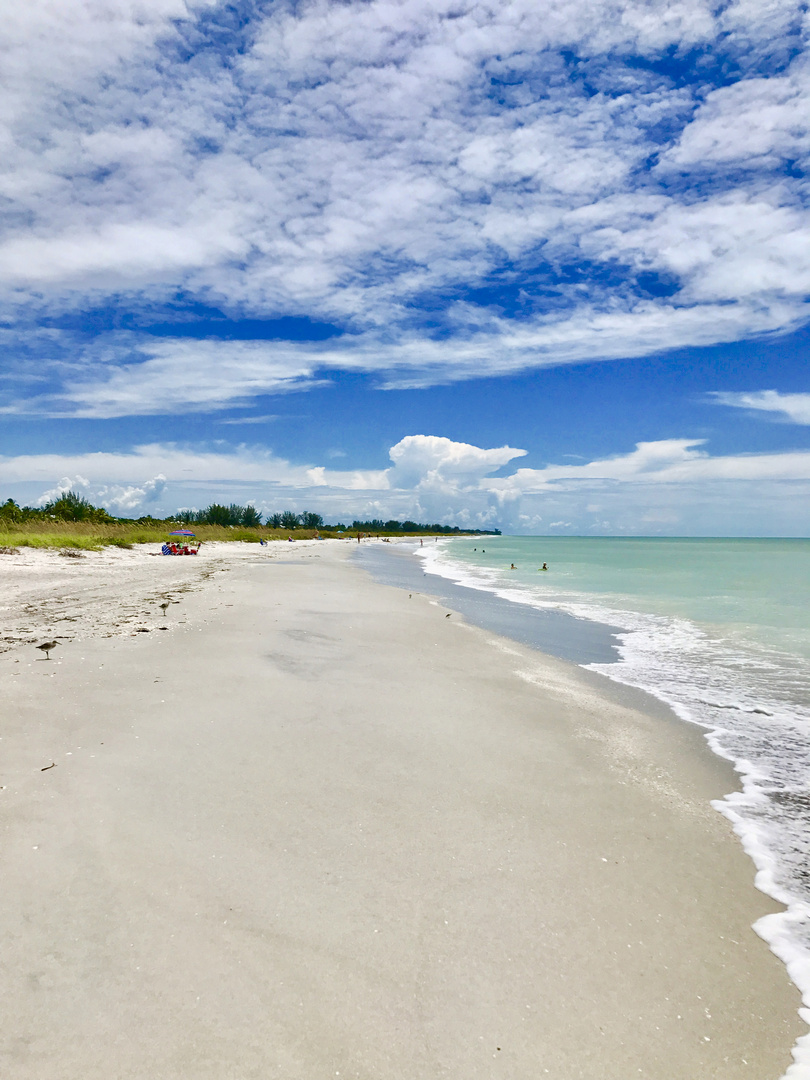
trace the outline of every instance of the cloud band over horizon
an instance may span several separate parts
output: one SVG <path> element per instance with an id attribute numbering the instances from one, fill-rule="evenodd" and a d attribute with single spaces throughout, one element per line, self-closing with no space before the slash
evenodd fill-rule
<path id="1" fill-rule="evenodd" d="M 46 454 L 0 459 L 8 490 L 37 493 L 26 497 L 40 503 L 74 487 L 123 517 L 149 513 L 165 517 L 181 507 L 198 509 L 212 501 L 252 503 L 264 514 L 288 508 L 320 511 L 328 521 L 377 518 L 437 522 L 474 528 L 504 527 L 506 531 L 642 535 L 677 535 L 685 531 L 684 523 L 699 512 L 703 535 L 727 534 L 717 524 L 730 520 L 754 520 L 762 506 L 746 515 L 752 484 L 770 508 L 764 535 L 796 535 L 796 526 L 788 524 L 797 498 L 807 507 L 798 535 L 810 522 L 810 451 L 770 454 L 711 456 L 699 440 L 675 439 L 639 444 L 630 452 L 579 465 L 548 465 L 542 468 L 519 468 L 503 474 L 526 451 L 509 447 L 486 449 L 436 436 L 411 435 L 390 449 L 391 466 L 383 470 L 336 470 L 317 465 L 295 466 L 263 449 L 244 446 L 226 452 L 173 445 L 142 445 L 123 453 L 96 453 L 71 456 Z M 42 491 L 43 478 L 62 473 L 60 482 Z"/>

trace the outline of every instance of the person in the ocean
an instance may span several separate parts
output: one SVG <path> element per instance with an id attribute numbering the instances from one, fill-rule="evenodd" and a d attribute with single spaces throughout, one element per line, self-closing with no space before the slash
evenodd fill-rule
<path id="1" fill-rule="evenodd" d="M 543 571 L 547 571 L 548 569 L 547 563 L 544 562 L 541 568 L 538 568 Z"/>
<path id="2" fill-rule="evenodd" d="M 517 569 L 514 563 L 512 563 L 510 567 L 510 569 L 514 570 Z"/>

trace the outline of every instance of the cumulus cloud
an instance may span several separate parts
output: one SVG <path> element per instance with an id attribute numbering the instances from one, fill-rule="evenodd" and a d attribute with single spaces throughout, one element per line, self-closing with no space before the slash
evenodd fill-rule
<path id="1" fill-rule="evenodd" d="M 105 507 L 116 510 L 122 515 L 126 515 L 151 504 L 157 504 L 166 487 L 166 477 L 160 474 L 138 486 L 134 485 L 124 486 L 118 485 L 102 486 L 97 493 L 97 498 Z"/>
<path id="2" fill-rule="evenodd" d="M 775 418 L 796 424 L 810 425 L 810 393 L 780 393 L 774 389 L 749 392 L 712 392 L 709 397 L 719 404 L 753 411 L 774 414 Z"/>
<path id="3" fill-rule="evenodd" d="M 483 479 L 517 457 L 525 456 L 527 451 L 506 446 L 495 449 L 484 449 L 438 436 L 412 435 L 404 438 L 390 450 L 390 457 L 395 466 L 389 472 L 390 483 L 396 487 L 410 487 L 451 483 L 463 487 L 468 486 Z"/>
<path id="4" fill-rule="evenodd" d="M 43 506 L 58 499 L 72 491 L 79 492 L 90 487 L 90 481 L 83 477 L 77 473 L 73 479 L 68 476 L 64 476 L 50 489 L 42 493 L 37 500 L 36 505 Z"/>
<path id="5" fill-rule="evenodd" d="M 417 520 L 527 532 L 551 530 L 640 534 L 667 532 L 724 535 L 803 535 L 810 524 L 810 451 L 712 456 L 702 439 L 673 439 L 637 443 L 633 450 L 581 464 L 514 469 L 512 463 L 526 452 L 512 447 L 483 448 L 437 436 L 411 435 L 390 449 L 391 466 L 377 470 L 337 470 L 313 463 L 297 466 L 262 449 L 247 446 L 211 449 L 170 444 L 149 444 L 118 454 L 30 455 L 0 459 L 5 478 L 22 499 L 33 488 L 41 491 L 43 476 L 72 472 L 39 501 L 80 484 L 85 495 L 125 514 L 147 506 L 156 514 L 169 514 L 181 505 L 205 505 L 211 501 L 253 503 L 264 513 L 285 509 L 315 509 L 329 520 L 379 517 Z"/>
<path id="6" fill-rule="evenodd" d="M 346 333 L 329 347 L 299 344 L 282 352 L 243 342 L 220 366 L 206 341 L 190 352 L 201 379 L 172 379 L 184 348 L 171 338 L 157 344 L 120 336 L 106 342 L 104 360 L 68 335 L 36 357 L 62 391 L 57 405 L 50 385 L 36 405 L 12 392 L 5 407 L 82 415 L 122 415 L 166 409 L 203 410 L 261 393 L 308 388 L 334 368 L 380 372 L 389 385 L 422 385 L 555 363 L 628 356 L 788 329 L 803 322 L 810 275 L 806 195 L 808 71 L 803 4 L 650 0 L 506 0 L 496 6 L 479 0 L 380 0 L 251 6 L 246 20 L 215 0 L 96 0 L 78 5 L 32 0 L 9 16 L 5 110 L 0 122 L 2 216 L 0 306 L 7 322 L 24 326 L 9 351 L 16 356 L 37 320 L 113 303 L 146 321 L 177 295 L 235 314 L 267 319 L 290 314 L 333 323 Z M 665 71 L 667 63 L 683 64 L 695 78 Z"/>

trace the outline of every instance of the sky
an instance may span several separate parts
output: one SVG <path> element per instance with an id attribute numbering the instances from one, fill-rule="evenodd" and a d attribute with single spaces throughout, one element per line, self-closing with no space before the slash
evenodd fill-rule
<path id="1" fill-rule="evenodd" d="M 4 12 L 0 153 L 0 497 L 35 506 L 70 488 L 121 516 L 162 515 L 215 502 L 252 503 L 263 512 L 315 510 L 328 521 L 396 517 L 530 534 L 810 536 L 810 222 L 806 165 L 810 148 L 810 14 L 795 0 L 331 0 L 221 3 L 216 0 L 29 0 Z"/>

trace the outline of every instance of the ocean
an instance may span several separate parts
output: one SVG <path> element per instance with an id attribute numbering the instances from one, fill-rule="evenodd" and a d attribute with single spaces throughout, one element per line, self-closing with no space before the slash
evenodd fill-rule
<path id="1" fill-rule="evenodd" d="M 479 623 L 650 694 L 669 705 L 681 719 L 704 727 L 711 750 L 734 763 L 743 789 L 713 804 L 728 817 L 757 868 L 757 887 L 786 905 L 787 913 L 764 916 L 754 927 L 783 961 L 805 997 L 804 1019 L 810 1022 L 810 540 L 533 537 L 487 536 L 432 540 L 408 549 L 407 563 L 371 545 L 359 556 L 381 579 L 438 594 Z M 796 1050 L 789 1078 L 810 1078 L 810 1036 Z"/>

